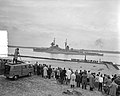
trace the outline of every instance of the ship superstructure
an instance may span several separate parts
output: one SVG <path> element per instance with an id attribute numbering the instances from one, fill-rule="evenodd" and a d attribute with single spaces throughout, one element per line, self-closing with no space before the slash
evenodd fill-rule
<path id="1" fill-rule="evenodd" d="M 79 50 L 71 48 L 71 50 L 67 43 L 67 39 L 66 38 L 65 44 L 65 48 L 64 49 L 59 47 L 58 43 L 57 45 L 55 39 L 55 37 L 52 43 L 51 41 L 51 46 L 47 48 L 33 48 L 33 51 L 36 52 L 44 52 L 54 54 L 59 54 L 72 55 L 92 55 L 103 56 L 103 54 L 99 53 L 92 52 L 88 52 L 83 50 Z"/>

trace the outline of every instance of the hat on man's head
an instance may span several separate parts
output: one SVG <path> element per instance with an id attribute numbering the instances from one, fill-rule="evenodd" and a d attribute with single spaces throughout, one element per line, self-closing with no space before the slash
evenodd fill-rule
<path id="1" fill-rule="evenodd" d="M 19 50 L 19 48 L 16 49 Z"/>

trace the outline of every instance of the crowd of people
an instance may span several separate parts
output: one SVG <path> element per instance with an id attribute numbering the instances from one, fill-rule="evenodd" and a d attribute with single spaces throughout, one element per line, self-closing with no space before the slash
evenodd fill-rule
<path id="1" fill-rule="evenodd" d="M 101 74 L 101 72 L 95 73 L 93 73 L 89 70 L 90 71 L 82 70 L 77 71 L 79 70 L 73 71 L 72 69 L 60 68 L 61 67 L 55 68 L 51 67 L 51 65 L 47 66 L 49 65 L 43 64 L 38 64 L 38 63 L 37 61 L 35 65 L 34 63 L 34 73 L 35 75 L 39 75 L 44 78 L 47 79 L 47 78 L 50 79 L 52 78 L 56 80 L 58 82 L 56 83 L 70 85 L 71 88 L 75 88 L 76 87 L 80 88 L 81 87 L 83 89 L 92 91 L 97 90 L 107 95 L 114 96 L 119 96 L 120 87 L 119 84 L 116 83 L 117 79 L 119 78 L 120 81 L 120 77 L 116 75 L 117 74 L 111 76 L 106 74 Z"/>

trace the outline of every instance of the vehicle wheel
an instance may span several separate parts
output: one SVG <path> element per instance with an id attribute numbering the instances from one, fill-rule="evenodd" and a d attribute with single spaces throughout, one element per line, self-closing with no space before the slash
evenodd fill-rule
<path id="1" fill-rule="evenodd" d="M 15 80 L 19 79 L 18 78 L 18 76 L 16 75 L 12 78 Z"/>
<path id="2" fill-rule="evenodd" d="M 10 78 L 6 76 L 6 79 L 8 79 Z"/>

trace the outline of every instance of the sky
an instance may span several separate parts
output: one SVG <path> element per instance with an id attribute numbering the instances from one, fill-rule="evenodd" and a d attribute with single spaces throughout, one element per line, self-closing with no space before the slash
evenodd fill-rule
<path id="1" fill-rule="evenodd" d="M 29 46 L 44 47 L 49 47 L 53 39 L 56 38 L 56 42 L 60 47 L 64 48 L 64 43 L 67 37 L 68 44 L 70 48 L 79 49 L 90 49 L 111 50 L 120 50 L 119 44 L 120 40 L 119 35 L 120 37 L 119 30 L 120 21 L 119 6 L 119 0 L 0 0 L 0 30 L 7 30 L 8 32 L 8 44 L 11 45 Z"/>

